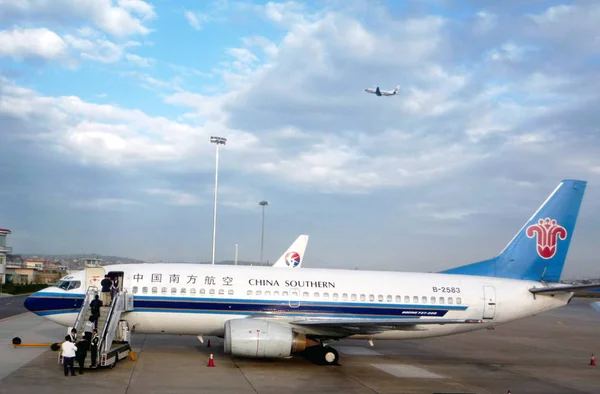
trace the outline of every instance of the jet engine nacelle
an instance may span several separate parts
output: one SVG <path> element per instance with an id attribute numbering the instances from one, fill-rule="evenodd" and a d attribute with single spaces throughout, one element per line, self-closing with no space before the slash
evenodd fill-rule
<path id="1" fill-rule="evenodd" d="M 224 349 L 225 353 L 241 357 L 264 358 L 281 358 L 288 357 L 293 353 L 302 351 L 306 348 L 307 340 L 305 335 L 294 332 L 291 328 L 277 323 L 263 320 L 253 319 L 232 319 L 225 322 Z"/>

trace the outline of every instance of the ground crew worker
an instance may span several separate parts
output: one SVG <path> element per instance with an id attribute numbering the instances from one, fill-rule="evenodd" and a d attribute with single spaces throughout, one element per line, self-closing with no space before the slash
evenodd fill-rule
<path id="1" fill-rule="evenodd" d="M 76 355 L 76 346 L 72 340 L 70 335 L 65 336 L 65 341 L 61 345 L 63 359 L 64 373 L 65 376 L 68 376 L 69 368 L 72 376 L 76 376 L 74 366 L 74 359 Z"/>
<path id="2" fill-rule="evenodd" d="M 114 277 L 111 289 L 111 294 L 113 299 L 115 298 L 118 293 L 119 289 L 119 284 L 118 277 Z"/>
<path id="3" fill-rule="evenodd" d="M 88 349 L 90 345 L 88 341 L 85 339 L 80 340 L 76 345 L 77 350 L 76 351 L 76 357 L 78 362 L 79 368 L 79 375 L 83 374 L 83 370 L 85 361 L 87 354 Z"/>
<path id="4" fill-rule="evenodd" d="M 70 335 L 70 339 L 71 337 L 72 342 L 76 342 L 77 340 L 77 330 L 74 328 L 72 328 Z"/>
<path id="5" fill-rule="evenodd" d="M 93 335 L 91 341 L 91 366 L 92 368 L 96 367 L 96 357 L 97 359 L 99 340 L 97 328 L 93 330 Z"/>
<path id="6" fill-rule="evenodd" d="M 111 289 L 113 284 L 114 283 L 110 280 L 108 275 L 106 275 L 104 279 L 101 281 L 101 285 L 102 289 L 101 288 L 102 300 L 103 306 L 110 306 L 111 300 Z"/>

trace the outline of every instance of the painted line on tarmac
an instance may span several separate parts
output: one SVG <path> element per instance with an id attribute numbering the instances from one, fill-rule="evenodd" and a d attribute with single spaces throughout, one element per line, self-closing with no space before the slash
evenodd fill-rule
<path id="1" fill-rule="evenodd" d="M 24 315 L 32 313 L 33 312 L 25 312 L 23 313 L 11 316 L 6 318 L 0 319 L 0 322 L 3 322 L 17 317 L 24 316 Z"/>

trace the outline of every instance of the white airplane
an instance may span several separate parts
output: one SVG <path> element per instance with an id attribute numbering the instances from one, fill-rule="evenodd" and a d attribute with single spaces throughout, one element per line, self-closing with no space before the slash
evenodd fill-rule
<path id="1" fill-rule="evenodd" d="M 396 95 L 399 90 L 400 86 L 398 84 L 394 90 L 390 91 L 384 90 L 380 90 L 380 88 L 378 87 L 374 89 L 375 88 L 366 88 L 365 91 L 369 93 L 375 94 L 378 96 L 389 96 Z"/>
<path id="2" fill-rule="evenodd" d="M 66 327 L 73 325 L 89 291 L 93 276 L 106 274 L 120 276 L 123 288 L 117 299 L 124 296 L 123 311 L 116 320 L 125 320 L 133 333 L 154 334 L 194 335 L 200 338 L 204 335 L 224 338 L 224 352 L 238 357 L 270 358 L 287 357 L 303 351 L 321 364 L 336 364 L 340 357 L 331 345 L 331 341 L 346 338 L 372 341 L 436 337 L 489 328 L 564 306 L 569 303 L 575 290 L 600 287 L 600 283 L 588 285 L 563 285 L 559 283 L 586 186 L 586 181 L 563 180 L 500 254 L 491 259 L 438 273 L 423 273 L 305 268 L 292 272 L 287 268 L 185 264 L 127 264 L 90 268 L 62 278 L 57 287 L 44 289 L 28 297 L 23 304 L 28 310 Z"/>
<path id="3" fill-rule="evenodd" d="M 284 253 L 276 262 L 272 267 L 279 267 L 300 268 L 303 260 L 309 237 L 309 235 L 300 235 L 288 249 Z"/>

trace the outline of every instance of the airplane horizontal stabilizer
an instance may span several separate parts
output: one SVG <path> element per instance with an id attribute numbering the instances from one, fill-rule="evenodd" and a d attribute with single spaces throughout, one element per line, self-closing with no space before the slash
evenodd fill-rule
<path id="1" fill-rule="evenodd" d="M 573 292 L 579 290 L 595 289 L 600 288 L 600 282 L 595 284 L 576 285 L 562 286 L 549 287 L 535 288 L 529 289 L 530 292 L 534 294 L 542 294 L 547 295 L 558 294 L 566 292 Z"/>

